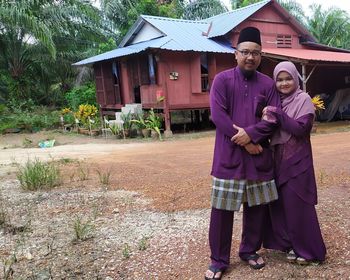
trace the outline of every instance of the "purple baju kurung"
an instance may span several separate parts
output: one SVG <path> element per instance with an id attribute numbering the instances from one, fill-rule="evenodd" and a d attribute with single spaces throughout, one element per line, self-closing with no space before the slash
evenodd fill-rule
<path id="1" fill-rule="evenodd" d="M 211 173 L 214 177 L 222 179 L 241 179 L 267 181 L 274 179 L 272 153 L 269 147 L 268 138 L 275 128 L 274 124 L 261 120 L 262 110 L 265 106 L 280 106 L 280 101 L 273 80 L 260 72 L 255 72 L 251 77 L 246 78 L 238 67 L 217 74 L 215 78 L 210 93 L 211 117 L 216 126 L 216 136 L 212 169 Z M 212 208 L 209 235 L 212 265 L 224 271 L 228 267 L 231 247 L 233 219 L 234 212 Z M 243 222 L 242 241 L 240 247 L 240 257 L 243 259 L 259 250 L 261 246 L 264 223 L 268 208 L 264 205 L 249 207 L 245 203 L 243 207 Z M 238 131 L 233 128 L 233 124 L 243 127 L 254 143 L 259 143 L 263 148 L 263 152 L 258 155 L 250 155 L 244 148 L 232 142 L 231 138 Z"/>
<path id="2" fill-rule="evenodd" d="M 291 138 L 284 144 L 275 145 L 275 170 L 276 174 L 275 178 L 279 193 L 279 199 L 270 205 L 272 232 L 265 234 L 264 247 L 284 251 L 291 249 L 299 256 L 307 260 L 325 261 L 326 250 L 321 233 L 315 208 L 317 201 L 317 192 L 314 171 L 310 138 L 310 133 L 314 117 L 311 113 L 300 117 L 296 120 L 290 117 L 280 109 L 277 109 L 275 114 L 283 130 L 291 134 Z"/>

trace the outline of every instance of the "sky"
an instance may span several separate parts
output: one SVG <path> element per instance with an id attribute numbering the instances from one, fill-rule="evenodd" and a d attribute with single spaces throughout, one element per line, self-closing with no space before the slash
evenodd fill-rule
<path id="1" fill-rule="evenodd" d="M 308 15 L 310 14 L 309 5 L 314 4 L 320 4 L 322 7 L 322 9 L 327 9 L 331 7 L 332 6 L 336 6 L 334 7 L 340 8 L 344 10 L 350 15 L 350 0 L 324 0 L 297 0 L 295 1 L 299 3 L 302 5 L 304 12 Z M 230 0 L 221 0 L 226 6 L 230 6 Z"/>

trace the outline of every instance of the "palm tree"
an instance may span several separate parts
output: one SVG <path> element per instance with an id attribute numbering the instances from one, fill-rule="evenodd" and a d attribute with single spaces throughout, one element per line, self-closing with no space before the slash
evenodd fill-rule
<path id="1" fill-rule="evenodd" d="M 158 16 L 162 16 L 176 18 L 180 18 L 183 13 L 184 4 L 184 0 L 101 0 L 101 8 L 105 16 L 113 23 L 113 27 L 114 31 L 117 36 L 117 41 L 120 42 L 124 36 L 140 15 L 143 14 Z"/>
<path id="2" fill-rule="evenodd" d="M 14 98 L 27 98 L 31 97 L 38 98 L 32 93 L 40 91 L 47 94 L 46 86 L 40 88 L 41 83 L 46 83 L 50 81 L 54 83 L 57 81 L 57 73 L 54 73 L 55 68 L 62 70 L 67 68 L 74 61 L 68 61 L 64 67 L 58 59 L 67 56 L 65 52 L 71 53 L 83 50 L 95 45 L 100 42 L 105 38 L 101 28 L 102 25 L 100 13 L 95 7 L 83 0 L 64 0 L 60 1 L 44 0 L 18 0 L 14 1 L 0 1 L 0 68 L 6 70 L 8 74 L 10 83 L 9 88 L 10 95 Z"/>
<path id="3" fill-rule="evenodd" d="M 211 17 L 217 15 L 221 13 L 227 12 L 227 8 L 218 0 L 198 0 L 194 1 L 190 1 L 190 2 L 185 8 L 183 16 L 184 19 L 197 20 L 199 20 Z"/>
<path id="4" fill-rule="evenodd" d="M 283 7 L 298 21 L 303 25 L 306 26 L 306 17 L 301 4 L 298 3 L 294 0 L 278 0 L 279 4 Z"/>
<path id="5" fill-rule="evenodd" d="M 231 0 L 231 5 L 232 9 L 235 9 L 247 6 L 251 4 L 257 3 L 261 1 L 262 0 Z"/>
<path id="6" fill-rule="evenodd" d="M 311 7 L 312 13 L 307 22 L 309 30 L 318 41 L 319 42 L 326 45 L 348 49 L 349 49 L 350 45 L 350 19 L 348 14 L 344 11 L 338 8 L 331 8 L 327 10 L 322 10 L 321 5 L 312 5 Z"/>

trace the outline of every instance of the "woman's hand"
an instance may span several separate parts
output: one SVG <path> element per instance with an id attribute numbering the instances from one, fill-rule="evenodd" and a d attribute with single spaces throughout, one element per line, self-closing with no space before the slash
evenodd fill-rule
<path id="1" fill-rule="evenodd" d="M 277 121 L 275 114 L 277 109 L 276 107 L 272 106 L 266 106 L 262 111 L 262 120 L 264 120 L 268 122 L 276 123 Z"/>

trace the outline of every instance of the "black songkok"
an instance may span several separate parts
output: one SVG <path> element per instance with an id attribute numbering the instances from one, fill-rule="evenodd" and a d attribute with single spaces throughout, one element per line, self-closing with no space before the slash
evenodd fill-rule
<path id="1" fill-rule="evenodd" d="M 258 29 L 254 27 L 247 27 L 243 29 L 242 29 L 239 35 L 237 45 L 241 43 L 241 42 L 245 42 L 250 41 L 248 42 L 253 42 L 261 46 L 261 40 L 260 33 L 259 29 Z"/>

